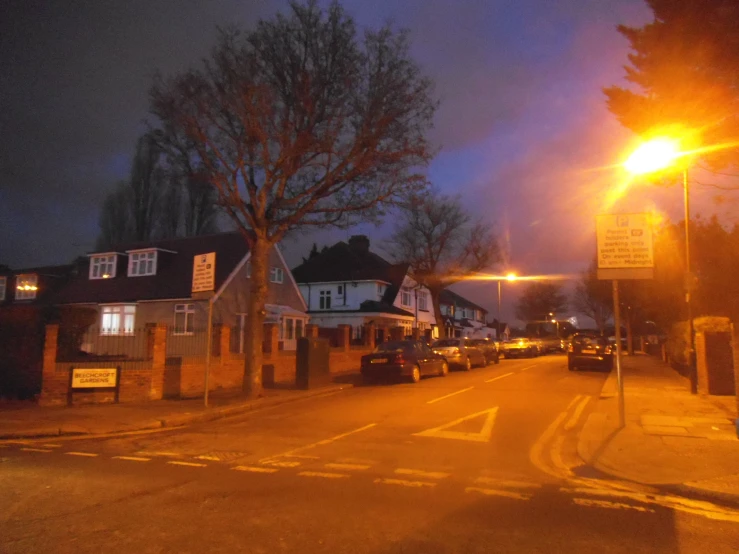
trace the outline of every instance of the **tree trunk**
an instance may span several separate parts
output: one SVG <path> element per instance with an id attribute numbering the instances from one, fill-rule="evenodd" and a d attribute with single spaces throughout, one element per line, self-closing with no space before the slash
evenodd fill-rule
<path id="1" fill-rule="evenodd" d="M 251 275 L 250 292 L 247 310 L 248 331 L 245 335 L 245 363 L 243 389 L 249 398 L 256 398 L 262 394 L 263 343 L 265 312 L 265 304 L 268 287 L 268 265 L 269 253 L 272 246 L 266 238 L 257 234 L 251 253 L 250 261 L 251 265 Z"/>

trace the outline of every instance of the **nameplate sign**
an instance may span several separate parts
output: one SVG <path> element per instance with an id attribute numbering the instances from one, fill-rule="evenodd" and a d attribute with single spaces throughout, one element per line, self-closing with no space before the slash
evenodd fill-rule
<path id="1" fill-rule="evenodd" d="M 115 388 L 117 385 L 117 368 L 72 368 L 72 388 Z"/>

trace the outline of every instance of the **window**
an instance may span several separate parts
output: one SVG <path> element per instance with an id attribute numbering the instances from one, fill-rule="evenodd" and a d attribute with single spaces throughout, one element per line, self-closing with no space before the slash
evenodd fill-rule
<path id="1" fill-rule="evenodd" d="M 28 300 L 36 298 L 37 290 L 37 274 L 21 274 L 16 277 L 16 287 L 15 300 Z"/>
<path id="2" fill-rule="evenodd" d="M 380 284 L 377 284 L 377 292 L 378 296 L 382 297 L 384 293 L 385 289 L 384 285 Z"/>
<path id="3" fill-rule="evenodd" d="M 319 309 L 323 310 L 327 310 L 331 309 L 331 290 L 323 290 L 319 292 Z"/>
<path id="4" fill-rule="evenodd" d="M 427 303 L 427 297 L 425 293 L 419 293 L 418 298 L 418 309 L 421 310 L 428 310 Z"/>
<path id="5" fill-rule="evenodd" d="M 192 334 L 193 330 L 194 314 L 195 316 L 194 304 L 177 304 L 174 308 L 174 326 L 173 335 L 179 335 Z"/>
<path id="6" fill-rule="evenodd" d="M 343 295 L 343 285 L 339 285 L 338 288 L 337 293 L 338 291 L 338 295 Z"/>
<path id="7" fill-rule="evenodd" d="M 102 306 L 101 335 L 132 335 L 134 330 L 136 305 L 113 305 L 111 306 Z"/>
<path id="8" fill-rule="evenodd" d="M 156 275 L 157 251 L 148 251 L 146 252 L 135 252 L 130 254 L 128 272 L 128 276 L 139 276 Z"/>
<path id="9" fill-rule="evenodd" d="M 401 294 L 401 304 L 404 306 L 410 306 L 411 304 L 411 295 L 409 290 L 407 289 L 402 289 Z"/>
<path id="10" fill-rule="evenodd" d="M 6 300 L 5 299 L 6 295 L 7 277 L 3 276 L 0 276 L 0 301 Z"/>
<path id="11" fill-rule="evenodd" d="M 117 255 L 113 254 L 101 255 L 92 256 L 90 264 L 89 279 L 105 279 L 115 277 Z"/>
<path id="12" fill-rule="evenodd" d="M 448 315 L 454 316 L 455 312 L 455 308 L 454 305 L 449 305 Z"/>
<path id="13" fill-rule="evenodd" d="M 284 273 L 282 268 L 276 267 L 272 267 L 270 271 L 270 282 L 275 283 L 283 283 L 284 277 Z"/>
<path id="14" fill-rule="evenodd" d="M 285 318 L 284 325 L 284 340 L 292 340 L 295 338 L 294 333 L 294 324 L 295 320 L 291 318 Z"/>

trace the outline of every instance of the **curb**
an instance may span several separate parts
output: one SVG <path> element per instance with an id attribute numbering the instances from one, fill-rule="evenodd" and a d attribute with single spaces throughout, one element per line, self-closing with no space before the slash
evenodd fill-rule
<path id="1" fill-rule="evenodd" d="M 94 436 L 96 437 L 130 432 L 168 428 L 175 428 L 197 423 L 218 420 L 243 413 L 294 402 L 309 398 L 332 394 L 354 386 L 349 384 L 327 386 L 313 390 L 309 390 L 300 396 L 284 397 L 277 396 L 271 397 L 265 397 L 236 404 L 196 412 L 165 416 L 159 419 L 149 420 L 140 424 L 127 425 L 101 431 L 90 431 L 73 424 L 64 424 L 23 431 L 13 431 L 0 434 L 0 440 L 37 439 L 64 436 L 69 437 L 76 436 L 81 438 Z"/>

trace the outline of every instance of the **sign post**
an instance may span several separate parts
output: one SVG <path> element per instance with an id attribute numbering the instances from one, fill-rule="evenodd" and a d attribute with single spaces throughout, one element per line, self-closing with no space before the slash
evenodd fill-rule
<path id="1" fill-rule="evenodd" d="M 216 252 L 194 255 L 193 266 L 192 293 L 213 292 L 215 288 L 215 274 Z M 208 408 L 209 394 L 209 374 L 212 343 L 212 320 L 213 296 L 211 295 L 208 299 L 207 340 L 206 353 L 206 359 L 204 379 L 204 406 Z"/>
<path id="2" fill-rule="evenodd" d="M 619 400 L 619 428 L 625 427 L 625 412 L 624 389 L 621 361 L 622 356 L 621 339 L 620 305 L 618 281 L 625 279 L 653 279 L 654 255 L 651 226 L 649 214 L 641 213 L 632 214 L 614 214 L 600 215 L 596 217 L 597 253 L 597 276 L 599 280 L 612 279 L 616 348 L 616 365 Z"/>

